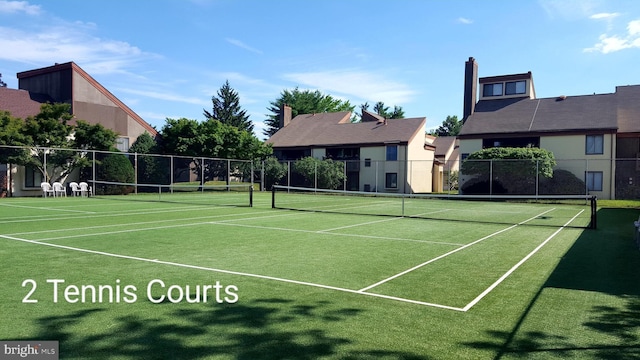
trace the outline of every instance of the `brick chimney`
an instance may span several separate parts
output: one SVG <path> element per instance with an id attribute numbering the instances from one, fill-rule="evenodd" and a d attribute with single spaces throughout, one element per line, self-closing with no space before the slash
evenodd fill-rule
<path id="1" fill-rule="evenodd" d="M 478 69 L 478 65 L 473 57 L 469 57 L 469 60 L 465 62 L 464 96 L 463 116 L 462 121 L 465 122 L 468 117 L 474 113 L 477 100 Z"/>
<path id="2" fill-rule="evenodd" d="M 292 118 L 292 111 L 291 107 L 285 104 L 284 103 L 281 107 L 279 117 L 279 128 L 283 128 L 285 127 L 291 122 Z"/>

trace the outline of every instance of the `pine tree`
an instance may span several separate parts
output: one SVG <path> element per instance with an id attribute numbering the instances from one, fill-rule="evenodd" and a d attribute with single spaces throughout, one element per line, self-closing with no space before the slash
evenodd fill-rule
<path id="1" fill-rule="evenodd" d="M 217 95 L 212 97 L 212 111 L 210 112 L 204 109 L 204 115 L 208 121 L 214 119 L 226 124 L 231 125 L 241 130 L 244 130 L 252 133 L 254 126 L 247 115 L 245 110 L 242 110 L 239 104 L 239 95 L 235 90 L 231 88 L 228 79 L 223 86 L 218 90 Z"/>

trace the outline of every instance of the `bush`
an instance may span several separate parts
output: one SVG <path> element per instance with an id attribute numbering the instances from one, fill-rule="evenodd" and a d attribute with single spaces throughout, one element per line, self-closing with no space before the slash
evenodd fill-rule
<path id="1" fill-rule="evenodd" d="M 546 178 L 540 179 L 539 186 L 539 194 L 544 195 L 580 195 L 586 193 L 585 183 L 574 175 L 574 174 L 566 170 L 562 170 L 556 169 L 552 178 Z"/>
<path id="2" fill-rule="evenodd" d="M 134 183 L 134 169 L 129 160 L 124 154 L 116 153 L 106 155 L 101 161 L 101 165 L 97 168 L 97 178 L 104 181 L 126 183 Z M 134 186 L 97 184 L 95 189 L 96 194 L 105 195 L 124 195 L 132 192 Z"/>

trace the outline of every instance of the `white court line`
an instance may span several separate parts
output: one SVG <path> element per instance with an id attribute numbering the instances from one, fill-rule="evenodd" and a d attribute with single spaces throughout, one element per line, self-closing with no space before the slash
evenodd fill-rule
<path id="1" fill-rule="evenodd" d="M 393 218 L 367 222 L 339 227 L 324 230 L 320 230 L 317 232 L 330 232 L 332 231 L 361 226 L 373 224 L 383 222 L 397 220 L 405 218 L 406 217 L 395 217 Z M 431 212 L 423 213 L 415 215 L 407 216 L 407 218 L 423 216 L 429 214 L 444 212 L 452 210 L 453 209 L 442 209 L 444 210 L 440 210 Z"/>
<path id="2" fill-rule="evenodd" d="M 37 231 L 13 233 L 5 234 L 11 236 L 25 235 L 29 235 L 45 233 L 49 233 L 73 231 L 83 231 L 88 230 L 105 228 L 109 228 L 117 226 L 134 226 L 147 225 L 151 224 L 172 222 L 183 221 L 193 221 L 198 220 L 219 218 L 237 216 L 241 216 L 245 214 L 224 214 L 222 215 L 213 215 L 197 217 L 173 219 L 165 219 L 152 221 L 138 222 L 123 224 L 114 224 L 93 226 L 89 226 L 69 228 Z M 258 212 L 253 214 L 267 213 L 271 212 L 263 211 L 265 212 Z"/>
<path id="3" fill-rule="evenodd" d="M 478 243 L 501 233 L 507 231 L 525 223 L 543 215 L 551 211 L 555 210 L 555 208 L 552 208 L 530 218 L 524 221 L 493 233 L 473 242 L 460 247 L 437 257 L 418 265 L 380 281 L 376 283 L 366 287 L 359 290 L 359 292 L 365 292 L 373 288 L 392 280 L 418 269 L 443 258 L 462 250 L 474 245 Z"/>
<path id="4" fill-rule="evenodd" d="M 504 274 L 490 286 L 474 299 L 463 308 L 465 312 L 469 310 L 494 289 L 517 269 L 544 246 L 561 231 L 566 227 L 581 214 L 585 211 L 583 209 L 566 223 L 552 234 L 538 246 Z"/>
<path id="5" fill-rule="evenodd" d="M 356 290 L 325 285 L 283 278 L 220 269 L 179 263 L 124 255 L 100 251 L 79 248 L 49 243 L 44 243 L 37 241 L 8 236 L 0 234 L 0 238 L 17 241 L 75 251 L 124 259 L 153 263 L 192 269 L 209 271 L 240 276 L 256 278 L 281 282 L 339 291 L 354 294 L 363 295 L 380 298 L 427 306 L 459 311 L 465 311 L 461 308 L 438 304 L 425 302 L 402 298 L 372 293 L 362 293 Z"/>
<path id="6" fill-rule="evenodd" d="M 191 207 L 173 208 L 169 208 L 150 211 L 133 210 L 118 212 L 95 213 L 90 216 L 84 216 L 78 219 L 86 219 L 108 217 L 125 216 L 138 215 L 155 214 L 171 212 L 192 211 L 200 209 L 211 209 L 211 206 L 189 206 Z M 33 222 L 38 221 L 46 221 L 67 220 L 71 219 L 67 216 L 63 217 L 39 216 L 36 218 L 32 217 L 26 218 L 23 217 L 16 219 L 4 221 L 0 221 L 0 224 L 11 223 Z"/>
<path id="7" fill-rule="evenodd" d="M 355 237 L 373 239 L 413 242 L 453 246 L 461 246 L 464 244 L 457 243 L 439 242 L 433 241 L 412 239 L 388 237 L 368 235 L 355 234 L 333 233 L 324 231 L 320 231 L 286 228 L 261 226 L 257 225 L 237 224 L 231 223 L 227 221 L 236 221 L 235 219 L 233 220 L 227 220 L 216 222 L 210 222 L 210 224 L 217 225 L 234 226 L 238 227 L 253 228 L 268 230 L 295 232 L 328 235 L 334 236 Z"/>
<path id="8" fill-rule="evenodd" d="M 40 207 L 33 206 L 19 205 L 3 203 L 0 203 L 0 206 L 14 207 L 21 208 L 32 209 L 43 210 L 60 211 L 69 212 L 84 213 L 91 214 L 95 214 L 95 212 L 89 211 L 75 210 L 71 210 L 62 208 Z"/>

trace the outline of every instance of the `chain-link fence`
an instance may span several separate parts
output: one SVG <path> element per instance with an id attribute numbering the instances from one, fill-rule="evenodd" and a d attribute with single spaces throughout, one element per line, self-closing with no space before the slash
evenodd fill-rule
<path id="1" fill-rule="evenodd" d="M 162 185 L 162 191 L 172 191 L 172 185 L 210 185 L 255 184 L 255 190 L 270 190 L 273 184 L 289 186 L 371 192 L 423 193 L 442 192 L 469 194 L 546 195 L 567 195 L 596 194 L 599 198 L 640 199 L 640 159 L 556 159 L 553 168 L 540 160 L 464 160 L 459 167 L 448 166 L 437 161 L 378 161 L 366 159 L 332 160 L 307 159 L 286 161 L 279 161 L 273 158 L 257 162 L 243 160 L 210 158 L 194 156 L 178 156 L 48 148 L 0 146 L 0 158 L 20 158 L 26 165 L 19 171 L 12 171 L 16 166 L 2 166 L 1 184 L 11 196 L 11 189 L 36 191 L 42 182 L 89 181 L 97 193 L 158 191 L 158 185 Z M 110 182 L 131 184 L 124 188 L 115 188 L 99 184 Z"/>
<path id="2" fill-rule="evenodd" d="M 191 185 L 229 185 L 253 182 L 253 161 L 244 160 L 211 158 L 191 156 L 179 156 L 152 154 L 145 154 L 56 148 L 0 146 L 0 158 L 8 158 L 25 165 L 20 170 L 4 171 L 13 177 L 6 182 L 12 182 L 14 188 L 23 192 L 40 188 L 42 182 L 60 182 L 64 184 L 72 182 L 84 181 L 89 183 L 97 194 L 121 194 L 133 192 L 172 191 L 174 186 Z M 10 165 L 12 169 L 17 167 Z"/>

